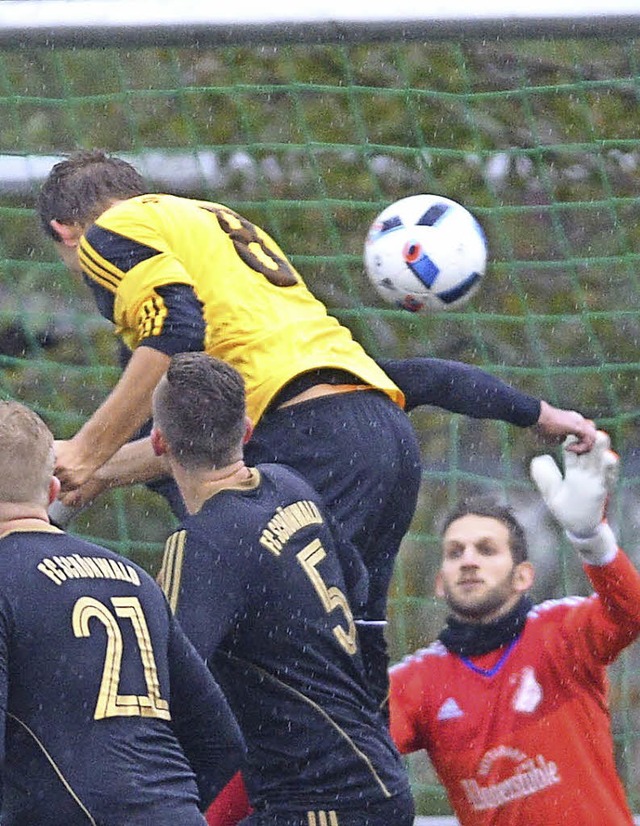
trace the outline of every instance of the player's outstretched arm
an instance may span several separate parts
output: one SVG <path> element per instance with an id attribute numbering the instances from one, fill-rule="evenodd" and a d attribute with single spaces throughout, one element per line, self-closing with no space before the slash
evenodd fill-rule
<path id="1" fill-rule="evenodd" d="M 607 504 L 618 474 L 619 458 L 611 448 L 608 434 L 598 430 L 594 449 L 581 455 L 572 454 L 565 448 L 563 458 L 564 474 L 551 456 L 538 456 L 531 462 L 531 475 L 549 509 L 566 533 L 573 547 L 581 557 L 596 597 L 578 602 L 564 615 L 562 639 L 571 643 L 575 667 L 580 668 L 594 662 L 606 667 L 640 634 L 640 573 L 621 549 L 607 520 Z M 592 672 L 588 670 L 587 680 L 592 681 Z"/>
<path id="2" fill-rule="evenodd" d="M 110 489 L 153 481 L 171 475 L 166 459 L 155 455 L 149 436 L 129 443 L 120 448 L 114 456 L 97 470 L 93 476 L 82 485 L 67 493 L 63 493 L 49 508 L 49 518 L 58 527 L 65 528 L 74 517 L 95 501 L 99 495 Z"/>
<path id="3" fill-rule="evenodd" d="M 151 397 L 156 385 L 167 369 L 169 357 L 160 351 L 147 346 L 141 346 L 136 349 L 119 381 L 105 401 L 71 440 L 56 442 L 56 473 L 62 484 L 62 493 L 74 490 L 89 480 L 101 466 L 115 454 L 151 416 Z"/>
<path id="4" fill-rule="evenodd" d="M 380 366 L 404 393 L 406 400 L 405 410 L 409 411 L 419 406 L 430 405 L 476 418 L 500 420 L 521 427 L 536 427 L 539 433 L 546 438 L 561 439 L 569 435 L 577 437 L 570 447 L 571 452 L 580 453 L 590 450 L 595 440 L 596 429 L 594 423 L 575 411 L 557 408 L 544 401 L 521 391 L 478 367 L 457 361 L 420 357 L 397 360 L 379 360 Z"/>

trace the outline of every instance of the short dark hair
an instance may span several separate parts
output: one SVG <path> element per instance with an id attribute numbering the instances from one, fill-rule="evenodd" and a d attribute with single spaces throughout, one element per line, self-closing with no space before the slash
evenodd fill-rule
<path id="1" fill-rule="evenodd" d="M 513 560 L 515 564 L 528 560 L 528 546 L 524 529 L 510 506 L 499 502 L 492 497 L 484 496 L 479 496 L 463 500 L 444 517 L 440 529 L 441 538 L 453 522 L 467 515 L 475 515 L 494 519 L 504 524 L 508 531 L 509 537 L 509 544 Z"/>
<path id="2" fill-rule="evenodd" d="M 125 199 L 146 193 L 148 190 L 140 173 L 128 162 L 108 154 L 100 149 L 78 151 L 53 166 L 39 193 L 36 207 L 44 231 L 55 240 L 61 240 L 50 224 L 51 219 L 69 225 L 76 224 L 85 225 L 95 220 L 113 200 Z"/>
<path id="3" fill-rule="evenodd" d="M 179 353 L 172 357 L 166 374 L 156 388 L 153 402 L 155 423 L 162 432 L 172 453 L 183 467 L 190 469 L 226 466 L 242 457 L 242 442 L 245 431 L 246 402 L 244 380 L 234 367 L 203 352 Z"/>

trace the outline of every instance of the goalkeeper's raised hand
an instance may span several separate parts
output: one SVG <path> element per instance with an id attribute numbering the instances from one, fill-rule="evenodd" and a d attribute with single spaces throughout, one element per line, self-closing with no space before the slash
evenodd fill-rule
<path id="1" fill-rule="evenodd" d="M 547 506 L 585 560 L 592 564 L 603 564 L 612 558 L 617 548 L 616 540 L 606 520 L 606 509 L 609 495 L 617 478 L 619 458 L 611 448 L 608 434 L 598 430 L 593 448 L 589 452 L 578 455 L 568 450 L 574 437 L 568 437 L 563 446 L 564 476 L 551 455 L 545 455 L 533 458 L 530 468 L 531 476 Z"/>

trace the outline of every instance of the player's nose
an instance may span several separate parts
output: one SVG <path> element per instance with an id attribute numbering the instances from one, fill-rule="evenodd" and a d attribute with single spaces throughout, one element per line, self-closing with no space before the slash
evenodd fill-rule
<path id="1" fill-rule="evenodd" d="M 479 562 L 477 549 L 471 544 L 467 544 L 464 548 L 462 553 L 459 558 L 461 567 L 478 567 Z"/>

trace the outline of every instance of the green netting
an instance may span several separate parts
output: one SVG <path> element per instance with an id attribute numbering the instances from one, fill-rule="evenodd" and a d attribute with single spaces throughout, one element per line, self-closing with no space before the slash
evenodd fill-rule
<path id="1" fill-rule="evenodd" d="M 429 355 L 470 361 L 560 406 L 577 407 L 608 429 L 625 462 L 612 518 L 624 543 L 637 563 L 640 478 L 636 425 L 638 377 L 640 217 L 640 73 L 636 43 L 596 40 L 538 41 L 165 49 L 23 49 L 0 54 L 0 395 L 32 403 L 60 438 L 70 436 L 105 396 L 117 377 L 115 342 L 109 326 L 98 318 L 88 291 L 65 272 L 37 226 L 32 205 L 40 174 L 36 159 L 94 145 L 125 153 L 147 172 L 157 188 L 225 201 L 268 229 L 282 244 L 315 291 L 375 356 Z M 391 611 L 390 639 L 394 660 L 434 638 L 444 613 L 429 596 L 438 554 L 433 519 L 466 491 L 494 490 L 514 501 L 531 536 L 532 553 L 539 569 L 536 598 L 588 589 L 580 567 L 548 520 L 526 477 L 526 463 L 540 448 L 532 432 L 426 410 L 411 414 L 422 441 L 425 471 L 420 506 L 397 568 Z M 381 304 L 362 275 L 362 243 L 370 220 L 391 200 L 418 192 L 436 192 L 463 202 L 479 217 L 490 242 L 490 264 L 484 284 L 471 305 L 442 315 L 414 316 Z M 163 502 L 144 489 L 109 494 L 76 520 L 75 529 L 125 553 L 155 571 L 171 518 Z M 634 808 L 640 807 L 640 682 L 637 644 L 612 671 L 613 719 L 619 763 Z M 448 811 L 440 791 L 422 756 L 411 763 L 420 813 Z M 26 157 L 27 178 L 16 180 L 10 171 Z"/>

